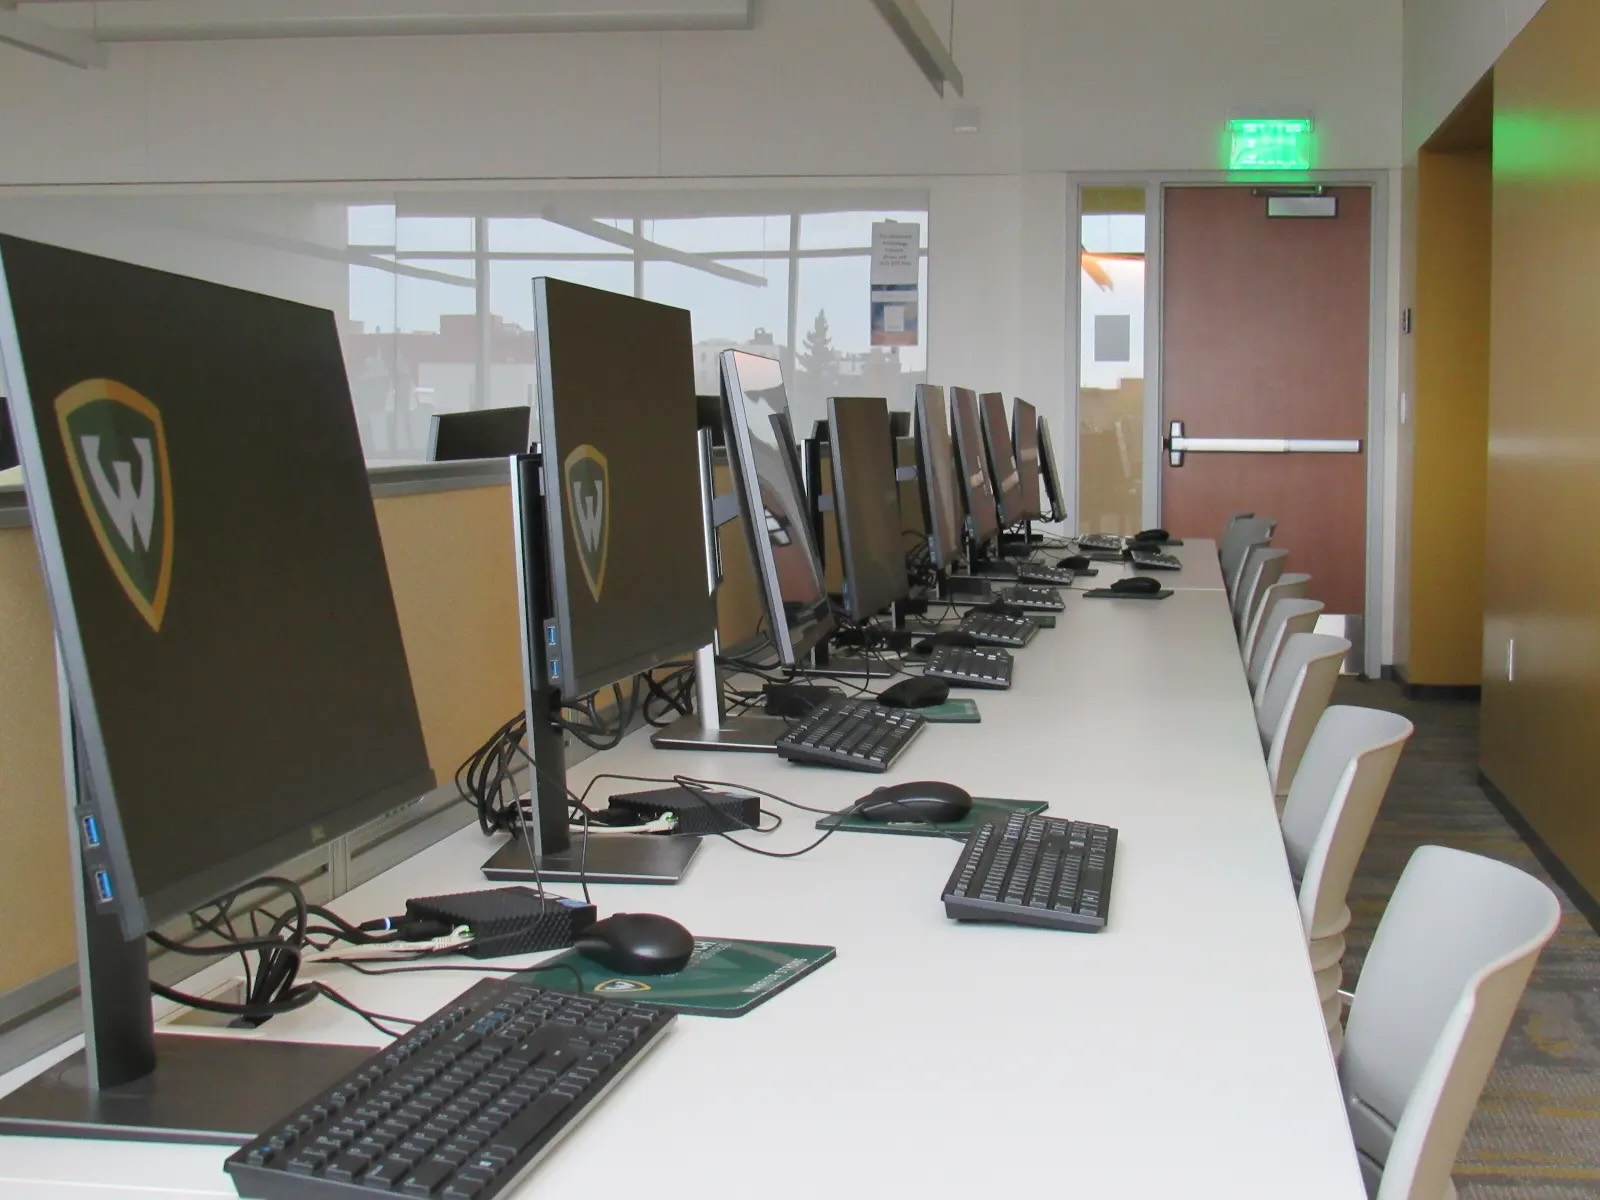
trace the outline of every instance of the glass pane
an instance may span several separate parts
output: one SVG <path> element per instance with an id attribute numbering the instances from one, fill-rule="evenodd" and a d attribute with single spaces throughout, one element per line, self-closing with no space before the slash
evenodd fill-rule
<path id="1" fill-rule="evenodd" d="M 616 244 L 538 217 L 495 217 L 488 220 L 488 250 L 500 252 L 629 254 L 629 249 Z M 631 220 L 608 219 L 597 223 L 631 232 Z"/>
<path id="2" fill-rule="evenodd" d="M 877 221 L 894 221 L 920 224 L 920 244 L 926 250 L 928 229 L 927 213 L 923 211 L 858 211 L 853 212 L 809 213 L 801 215 L 799 249 L 810 249 L 871 248 L 871 226 Z"/>
<path id="3" fill-rule="evenodd" d="M 1088 189 L 1082 195 L 1080 294 L 1079 435 L 1078 455 L 1079 527 L 1084 532 L 1132 533 L 1141 528 L 1144 382 L 1145 276 L 1145 221 L 1143 191 L 1122 188 Z"/>
<path id="4" fill-rule="evenodd" d="M 347 236 L 349 246 L 385 247 L 394 248 L 396 236 L 396 214 L 394 205 L 350 205 L 347 209 Z"/>
<path id="5" fill-rule="evenodd" d="M 488 407 L 534 404 L 535 353 L 532 279 L 544 276 L 626 294 L 633 292 L 633 268 L 631 262 L 606 261 L 592 262 L 522 260 L 489 262 L 488 269 L 491 319 L 489 353 Z"/>
<path id="6" fill-rule="evenodd" d="M 475 247 L 474 219 L 470 217 L 422 217 L 399 215 L 395 223 L 395 246 L 400 251 L 449 251 L 470 253 Z"/>
<path id="7" fill-rule="evenodd" d="M 713 254 L 731 251 L 749 251 L 754 250 L 788 252 L 790 236 L 790 218 L 787 214 L 774 216 L 720 216 L 696 218 L 649 219 L 642 222 L 642 235 L 647 239 L 680 250 Z"/>
<path id="8" fill-rule="evenodd" d="M 792 367 L 786 342 L 789 270 L 787 258 L 778 259 L 741 260 L 727 265 L 767 279 L 764 288 L 727 279 L 676 263 L 648 262 L 644 265 L 644 296 L 648 299 L 689 309 L 695 348 L 697 393 L 711 396 L 719 391 L 718 356 L 723 349 L 738 348 L 769 356 L 777 354 L 787 373 Z"/>

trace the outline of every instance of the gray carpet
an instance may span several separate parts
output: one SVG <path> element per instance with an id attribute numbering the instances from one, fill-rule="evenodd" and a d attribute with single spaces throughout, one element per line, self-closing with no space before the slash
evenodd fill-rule
<path id="1" fill-rule="evenodd" d="M 1600 1197 L 1600 938 L 1563 895 L 1564 923 L 1541 957 L 1457 1161 L 1454 1177 L 1463 1200 L 1589 1200 Z M 1350 987 L 1394 883 L 1414 848 L 1425 843 L 1456 847 L 1511 862 L 1557 887 L 1477 783 L 1477 704 L 1468 702 L 1406 700 L 1394 684 L 1343 680 L 1334 701 L 1402 712 L 1417 728 L 1404 753 L 1354 881 L 1349 902 L 1353 917 L 1346 963 L 1346 987 Z"/>

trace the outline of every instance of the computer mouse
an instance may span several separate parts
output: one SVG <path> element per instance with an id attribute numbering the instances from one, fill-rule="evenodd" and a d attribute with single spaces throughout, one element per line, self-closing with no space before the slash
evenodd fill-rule
<path id="1" fill-rule="evenodd" d="M 924 708 L 943 703 L 949 698 L 950 686 L 943 680 L 913 675 L 885 689 L 877 698 L 879 705 L 900 708 Z"/>
<path id="2" fill-rule="evenodd" d="M 919 654 L 928 655 L 938 646 L 947 646 L 959 648 L 976 648 L 980 644 L 975 635 L 959 630 L 937 631 L 916 644 L 915 651 Z"/>
<path id="3" fill-rule="evenodd" d="M 1162 590 L 1162 583 L 1156 578 L 1145 576 L 1132 576 L 1112 582 L 1109 589 L 1113 592 L 1133 594 L 1152 594 Z"/>
<path id="4" fill-rule="evenodd" d="M 694 938 L 684 926 L 664 916 L 645 913 L 620 913 L 598 921 L 584 929 L 574 941 L 574 947 L 583 956 L 621 974 L 638 975 L 666 974 L 680 971 L 687 965 L 694 949 Z"/>
<path id="5" fill-rule="evenodd" d="M 1162 528 L 1153 528 L 1138 532 L 1133 537 L 1134 542 L 1153 543 L 1157 544 L 1167 542 L 1170 538 L 1169 532 Z"/>
<path id="6" fill-rule="evenodd" d="M 946 823 L 959 820 L 971 811 L 973 797 L 964 789 L 948 782 L 925 780 L 882 786 L 860 799 L 854 809 L 855 814 L 869 821 L 911 821 L 920 820 L 936 823 Z"/>
<path id="7" fill-rule="evenodd" d="M 1056 565 L 1061 568 L 1076 571 L 1090 570 L 1093 562 L 1087 556 L 1079 554 L 1063 557 Z"/>

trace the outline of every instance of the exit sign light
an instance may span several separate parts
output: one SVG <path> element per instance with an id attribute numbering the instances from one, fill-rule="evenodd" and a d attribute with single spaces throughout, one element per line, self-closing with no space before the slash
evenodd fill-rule
<path id="1" fill-rule="evenodd" d="M 1229 169 L 1235 171 L 1307 171 L 1313 168 L 1314 146 L 1313 121 L 1309 118 L 1269 119 L 1264 118 L 1231 119 L 1228 128 L 1230 137 Z"/>

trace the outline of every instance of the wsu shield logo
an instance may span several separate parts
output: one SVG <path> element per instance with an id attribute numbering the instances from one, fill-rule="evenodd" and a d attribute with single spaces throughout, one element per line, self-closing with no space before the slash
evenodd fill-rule
<path id="1" fill-rule="evenodd" d="M 609 538 L 609 488 L 607 457 L 592 445 L 584 444 L 573 450 L 565 459 L 563 469 L 570 529 L 579 553 L 579 559 L 590 591 L 595 601 L 599 601 L 603 590 Z"/>
<path id="2" fill-rule="evenodd" d="M 54 406 L 66 454 L 78 495 L 107 563 L 136 609 L 155 632 L 161 629 L 170 590 L 174 548 L 171 471 L 161 414 L 150 399 L 114 380 L 98 379 L 81 382 L 56 397 Z"/>

